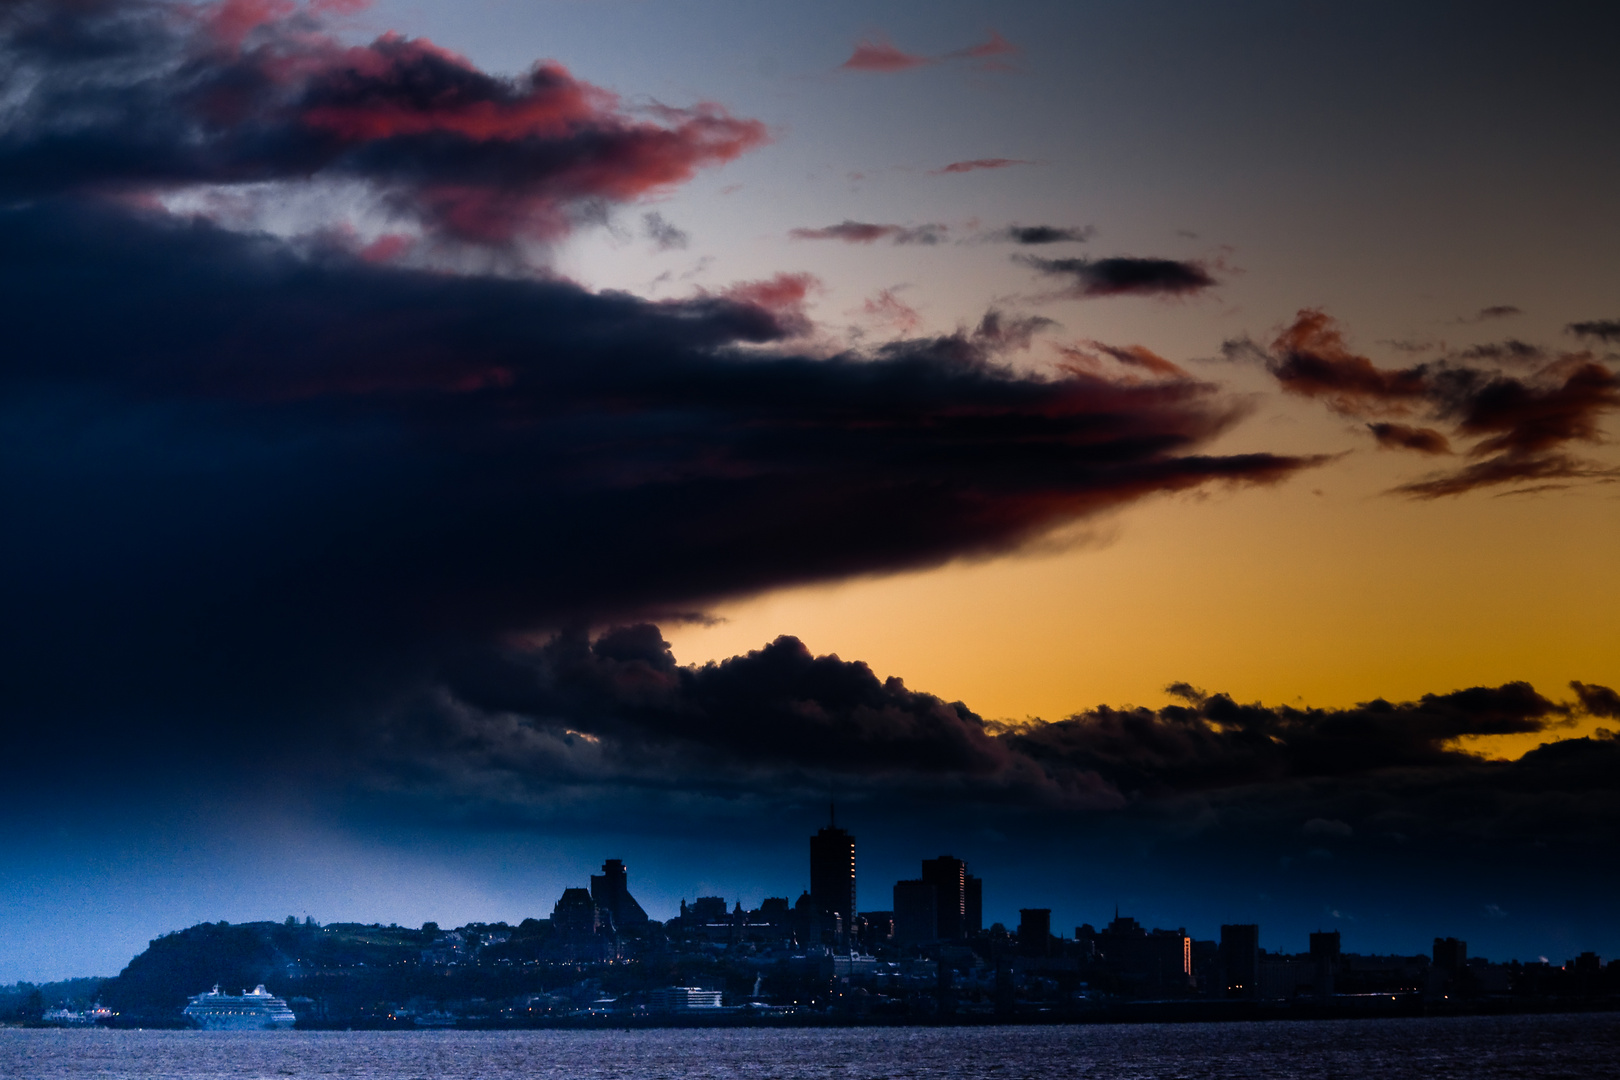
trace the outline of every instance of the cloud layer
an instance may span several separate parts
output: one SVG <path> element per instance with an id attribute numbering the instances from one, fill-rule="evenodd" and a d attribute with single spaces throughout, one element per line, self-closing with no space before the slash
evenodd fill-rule
<path id="1" fill-rule="evenodd" d="M 1318 399 L 1340 415 L 1359 418 L 1417 415 L 1450 425 L 1456 438 L 1474 440 L 1464 453 L 1472 460 L 1449 471 L 1399 486 L 1396 491 L 1418 498 L 1453 496 L 1483 488 L 1510 486 L 1562 486 L 1572 482 L 1615 480 L 1615 471 L 1569 453 L 1571 443 L 1602 443 L 1602 420 L 1620 407 L 1620 375 L 1590 353 L 1553 354 L 1516 340 L 1469 348 L 1443 360 L 1394 369 L 1381 367 L 1348 347 L 1342 326 L 1321 310 L 1305 310 L 1265 348 L 1245 339 L 1226 343 L 1227 355 L 1261 362 L 1287 393 Z M 1451 441 L 1440 430 L 1380 419 L 1367 425 L 1382 446 L 1431 454 L 1448 453 Z"/>
<path id="2" fill-rule="evenodd" d="M 8 298 L 9 347 L 0 387 L 0 433 L 12 526 L 4 535 L 4 654 L 12 708 L 37 717 L 100 701 L 168 708 L 191 698 L 226 700 L 263 680 L 270 696 L 308 692 L 351 671 L 415 669 L 447 646 L 583 619 L 693 604 L 772 586 L 891 570 L 1015 548 L 1069 522 L 1154 494 L 1216 483 L 1273 483 L 1313 460 L 1265 454 L 1210 456 L 1198 449 L 1242 415 L 1214 387 L 1185 378 L 1142 386 L 1082 372 L 1042 378 L 1001 366 L 998 354 L 1027 343 L 1031 325 L 990 315 L 974 329 L 824 360 L 756 350 L 792 336 L 809 279 L 789 275 L 713 297 L 656 303 L 550 281 L 451 275 L 375 265 L 341 250 L 313 252 L 199 223 L 68 202 L 0 211 L 0 288 Z M 66 673 L 91 657 L 106 677 L 75 684 Z"/>
<path id="3" fill-rule="evenodd" d="M 944 224 L 926 224 L 918 226 L 861 222 L 847 219 L 839 224 L 816 228 L 796 228 L 789 231 L 790 237 L 797 240 L 834 240 L 856 244 L 868 244 L 881 239 L 886 239 L 897 245 L 917 244 L 932 245 L 940 243 L 950 231 Z"/>
<path id="4" fill-rule="evenodd" d="M 996 31 L 990 30 L 982 42 L 935 57 L 905 52 L 881 36 L 861 40 L 857 42 L 850 57 L 839 67 L 843 70 L 871 73 L 894 73 L 931 65 L 947 60 L 975 60 L 974 68 L 981 71 L 1005 71 L 1012 70 L 1006 58 L 1018 54 L 1019 48 Z"/>
<path id="5" fill-rule="evenodd" d="M 447 669 L 432 698 L 395 716 L 384 755 L 362 763 L 372 775 L 409 778 L 412 798 L 489 804 L 519 815 L 558 815 L 557 792 L 588 793 L 645 808 L 663 806 L 673 796 L 767 816 L 816 799 L 831 786 L 868 821 L 917 822 L 933 817 L 1006 829 L 1025 847 L 1038 848 L 1063 835 L 1129 834 L 1139 843 L 1200 842 L 1271 856 L 1297 847 L 1301 834 L 1383 861 L 1383 872 L 1407 857 L 1454 869 L 1477 857 L 1477 844 L 1498 845 L 1489 867 L 1467 870 L 1472 877 L 1509 873 L 1549 843 L 1582 849 L 1620 840 L 1620 792 L 1612 779 L 1620 748 L 1612 732 L 1552 742 L 1579 718 L 1613 716 L 1620 702 L 1610 688 L 1574 682 L 1571 700 L 1554 700 L 1521 682 L 1430 694 L 1408 703 L 1376 700 L 1344 708 L 1267 707 L 1173 683 L 1177 703 L 1156 709 L 1096 707 L 1055 722 L 998 723 L 837 656 L 816 656 L 787 636 L 745 655 L 701 666 L 678 665 L 656 627 L 636 624 L 593 637 L 571 631 L 540 643 L 483 652 Z M 1545 733 L 1550 741 L 1515 763 L 1484 759 L 1468 750 L 1476 736 Z"/>
<path id="6" fill-rule="evenodd" d="M 0 476 L 8 515 L 0 540 L 0 663 L 8 718 L 28 742 L 72 724 L 112 772 L 131 762 L 261 767 L 261 748 L 219 717 L 277 719 L 299 739 L 362 741 L 368 718 L 420 693 L 443 664 L 529 636 L 655 612 L 690 611 L 721 597 L 1012 551 L 1083 519 L 1152 495 L 1220 484 L 1271 484 L 1317 462 L 1312 457 L 1204 452 L 1244 411 L 1215 387 L 1170 370 L 1151 382 L 1078 369 L 1035 375 L 1007 363 L 1047 321 L 989 312 L 976 326 L 830 357 L 796 353 L 816 279 L 791 272 L 662 303 L 587 289 L 537 273 L 522 260 L 459 262 L 445 251 L 499 252 L 676 183 L 762 143 L 765 128 L 713 105 L 633 109 L 548 61 L 515 79 L 493 76 L 428 41 L 389 34 L 357 46 L 340 41 L 328 19 L 355 5 L 242 0 L 196 5 L 137 0 L 21 1 L 0 15 L 6 109 L 0 124 L 0 277 L 9 336 L 0 375 Z M 308 233 L 271 235 L 219 209 L 246 190 L 317 199 L 332 184 L 358 185 L 383 202 L 402 230 L 359 244 L 341 216 Z M 945 228 L 848 222 L 803 235 L 853 241 L 934 242 Z M 873 301 L 869 317 L 907 334 L 917 314 L 890 296 Z M 656 212 L 643 213 L 644 236 L 666 249 L 688 238 Z M 437 245 L 437 259 L 401 258 L 416 244 Z M 1005 54 L 1011 46 L 994 37 L 970 56 Z"/>
<path id="7" fill-rule="evenodd" d="M 363 183 L 395 214 L 434 238 L 481 245 L 557 237 L 581 209 L 600 202 L 624 202 L 687 180 L 699 169 L 724 163 L 767 141 L 764 126 L 711 105 L 629 111 L 612 95 L 545 61 L 514 80 L 490 75 L 427 40 L 384 35 L 368 45 L 346 46 L 326 31 L 317 7 L 238 0 L 198 7 L 145 0 L 88 0 L 70 5 L 24 0 L 7 5 L 0 31 L 4 94 L 11 103 L 0 143 L 0 195 L 13 199 L 89 193 L 135 198 L 191 188 L 327 181 Z"/>
<path id="8" fill-rule="evenodd" d="M 1201 262 L 1121 256 L 1098 259 L 1048 259 L 1017 254 L 1013 259 L 1047 276 L 1069 281 L 1068 293 L 1077 298 L 1091 298 L 1121 296 L 1181 296 L 1193 294 L 1218 284 Z"/>

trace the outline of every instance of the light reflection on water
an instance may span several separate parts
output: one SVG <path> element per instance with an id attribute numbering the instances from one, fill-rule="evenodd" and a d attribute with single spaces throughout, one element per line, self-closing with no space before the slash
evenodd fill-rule
<path id="1" fill-rule="evenodd" d="M 296 1080 L 334 1077 L 385 1080 L 666 1080 L 679 1077 L 706 1080 L 1018 1080 L 1054 1077 L 1106 1080 L 1202 1080 L 1206 1078 L 1365 1078 L 1392 1080 L 1451 1078 L 1612 1078 L 1620 1074 L 1620 1014 L 1200 1024 L 1039 1027 L 455 1032 L 149 1032 L 85 1030 L 0 1030 L 0 1077 L 203 1080 Z"/>

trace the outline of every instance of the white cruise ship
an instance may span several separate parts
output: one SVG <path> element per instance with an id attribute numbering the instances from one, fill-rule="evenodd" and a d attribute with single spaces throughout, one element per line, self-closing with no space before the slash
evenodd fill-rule
<path id="1" fill-rule="evenodd" d="M 204 1030 L 247 1030 L 290 1029 L 297 1019 L 284 1000 L 271 995 L 261 983 L 251 992 L 245 991 L 240 995 L 222 994 L 217 983 L 212 990 L 192 997 L 182 1011 L 187 1018 Z"/>

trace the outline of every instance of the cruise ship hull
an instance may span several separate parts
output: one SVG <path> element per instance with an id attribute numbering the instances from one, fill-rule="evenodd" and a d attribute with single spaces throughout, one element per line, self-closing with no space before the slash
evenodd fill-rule
<path id="1" fill-rule="evenodd" d="M 269 1013 L 208 1013 L 200 1015 L 187 1010 L 188 1016 L 201 1030 L 218 1031 L 259 1030 L 285 1030 L 294 1027 L 295 1019 L 290 1013 L 284 1017 Z"/>
<path id="2" fill-rule="evenodd" d="M 260 985 L 256 990 L 238 995 L 221 994 L 217 987 L 211 992 L 192 997 L 182 1012 L 197 1027 L 209 1031 L 282 1030 L 293 1028 L 297 1018 L 283 1000 L 270 994 Z"/>

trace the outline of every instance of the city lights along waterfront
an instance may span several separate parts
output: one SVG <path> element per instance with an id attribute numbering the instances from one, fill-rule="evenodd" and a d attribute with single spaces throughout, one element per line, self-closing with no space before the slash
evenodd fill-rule
<path id="1" fill-rule="evenodd" d="M 93 1013 L 104 1026 L 219 1030 L 501 1028 L 722 1025 L 820 1026 L 1419 1017 L 1620 1009 L 1620 961 L 1585 952 L 1561 964 L 1469 956 L 1466 940 L 1436 936 L 1429 951 L 1377 956 L 1346 949 L 1340 931 L 1312 932 L 1306 949 L 1264 948 L 1261 925 L 1228 923 L 1207 941 L 1180 929 L 1147 928 L 1117 909 L 1107 923 L 1054 934 L 1050 909 L 1020 908 L 1016 925 L 982 924 L 982 881 L 950 854 L 922 860 L 919 878 L 865 886 L 889 907 L 858 910 L 857 839 L 831 822 L 809 838 L 808 890 L 745 907 L 740 898 L 698 897 L 665 922 L 649 919 L 631 891 L 628 866 L 609 858 L 587 887 L 566 888 L 548 917 L 454 928 L 315 923 L 312 919 L 252 924 L 207 923 L 163 936 L 113 980 L 77 991 L 97 997 Z M 16 1011 L 34 1025 L 85 1026 L 87 1013 L 45 1012 L 38 993 L 34 1012 Z M 213 990 L 188 997 L 182 989 L 200 979 L 214 979 Z M 233 996 L 219 987 L 255 979 L 256 989 Z"/>

